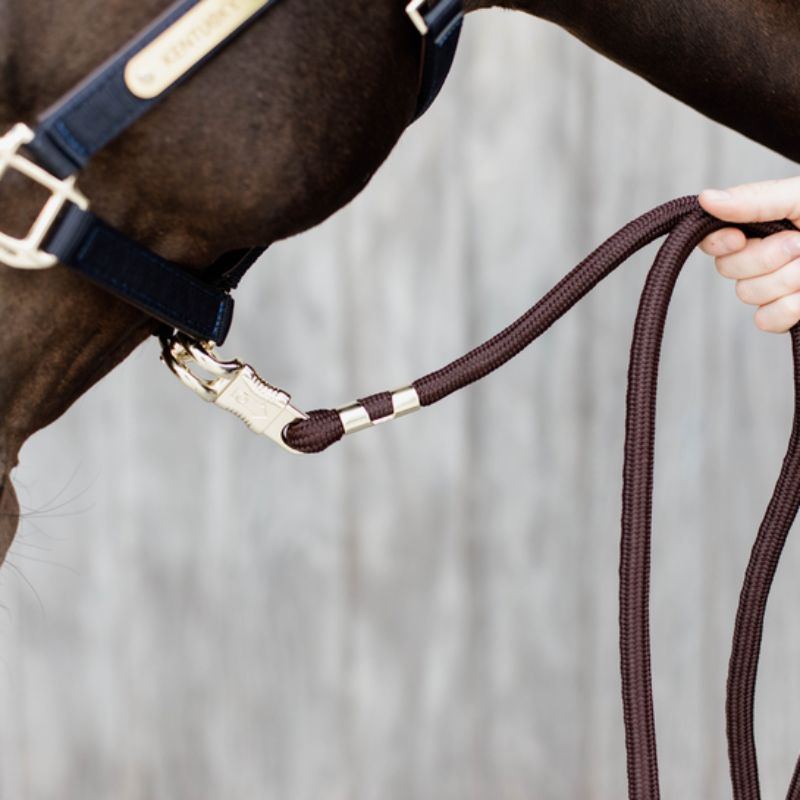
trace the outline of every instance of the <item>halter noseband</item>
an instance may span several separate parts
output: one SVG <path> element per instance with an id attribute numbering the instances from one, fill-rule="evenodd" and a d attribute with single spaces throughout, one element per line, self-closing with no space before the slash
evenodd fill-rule
<path id="1" fill-rule="evenodd" d="M 102 221 L 89 210 L 89 201 L 75 186 L 76 176 L 96 153 L 113 141 L 275 5 L 278 0 L 180 0 L 117 54 L 43 115 L 34 131 L 21 123 L 0 139 L 0 178 L 7 169 L 15 169 L 49 191 L 50 197 L 25 240 L 0 233 L 0 262 L 17 269 L 46 269 L 60 262 L 166 325 L 193 338 L 222 344 L 232 323 L 234 304 L 230 292 L 263 252 L 263 247 L 227 254 L 200 276 L 164 259 Z M 421 35 L 420 79 L 415 120 L 429 108 L 443 86 L 455 56 L 464 13 L 462 0 L 412 0 L 405 12 Z"/>

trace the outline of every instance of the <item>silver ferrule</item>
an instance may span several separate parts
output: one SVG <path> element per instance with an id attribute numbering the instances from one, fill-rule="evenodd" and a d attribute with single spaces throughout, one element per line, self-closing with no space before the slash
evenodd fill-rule
<path id="1" fill-rule="evenodd" d="M 392 392 L 392 399 L 393 413 L 375 420 L 371 419 L 367 410 L 361 403 L 356 402 L 337 408 L 345 434 L 350 434 L 391 421 L 419 410 L 421 405 L 417 392 L 412 385 Z"/>

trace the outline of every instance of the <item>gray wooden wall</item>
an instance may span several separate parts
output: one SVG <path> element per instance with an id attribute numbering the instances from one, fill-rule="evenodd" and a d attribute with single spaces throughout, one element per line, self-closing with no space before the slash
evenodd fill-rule
<path id="1" fill-rule="evenodd" d="M 291 458 L 185 392 L 161 367 L 152 342 L 24 450 L 16 478 L 27 514 L 0 582 L 0 794 L 1 800 L 218 800 L 441 800 L 621 798 L 626 789 L 617 671 L 616 571 L 626 363 L 637 299 L 649 260 L 645 255 L 620 270 L 529 351 L 489 380 L 415 417 L 355 437 L 319 458 Z M 390 161 L 359 199 L 320 229 L 274 248 L 241 292 L 238 320 L 227 354 L 244 356 L 306 408 L 328 406 L 405 382 L 453 358 L 510 322 L 603 238 L 636 214 L 664 200 L 708 186 L 794 174 L 797 167 L 698 116 L 541 21 L 493 12 L 470 18 L 455 74 L 438 106 L 406 135 Z M 792 415 L 789 337 L 762 334 L 707 257 L 693 258 L 676 292 L 665 344 L 657 446 L 653 615 L 657 716 L 665 797 L 728 798 L 723 712 L 726 659 L 738 588 L 752 539 L 778 471 Z M 766 798 L 784 791 L 800 743 L 800 640 L 798 624 L 800 550 L 790 542 L 771 603 L 757 708 Z"/>

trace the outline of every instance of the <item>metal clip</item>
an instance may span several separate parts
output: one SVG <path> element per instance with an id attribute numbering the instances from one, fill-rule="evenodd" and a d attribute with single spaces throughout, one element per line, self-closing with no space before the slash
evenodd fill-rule
<path id="1" fill-rule="evenodd" d="M 14 169 L 49 191 L 50 196 L 26 237 L 21 240 L 0 232 L 0 262 L 13 268 L 32 270 L 44 269 L 54 266 L 59 259 L 41 248 L 66 204 L 71 203 L 86 211 L 89 207 L 88 199 L 75 187 L 74 175 L 62 181 L 19 153 L 21 147 L 33 141 L 34 132 L 24 124 L 16 124 L 6 136 L 0 137 L 0 180 L 8 169 Z"/>
<path id="2" fill-rule="evenodd" d="M 222 362 L 215 356 L 213 344 L 196 342 L 181 334 L 162 338 L 162 360 L 181 382 L 202 398 L 226 410 L 240 418 L 255 434 L 264 435 L 289 452 L 296 453 L 301 452 L 289 447 L 284 438 L 284 431 L 291 422 L 301 419 L 308 419 L 307 415 L 292 406 L 290 396 L 262 380 L 251 366 L 238 361 Z M 212 376 L 210 379 L 198 377 L 192 369 L 195 365 Z"/>

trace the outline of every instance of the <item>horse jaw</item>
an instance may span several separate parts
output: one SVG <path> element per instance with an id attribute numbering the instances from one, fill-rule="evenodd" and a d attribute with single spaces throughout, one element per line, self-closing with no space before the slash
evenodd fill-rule
<path id="1" fill-rule="evenodd" d="M 15 534 L 19 516 L 19 508 L 15 492 L 7 473 L 0 476 L 0 565 L 2 565 Z"/>
<path id="2" fill-rule="evenodd" d="M 9 454 L 1 439 L 0 441 L 0 567 L 4 562 L 7 554 L 15 535 L 19 519 L 19 506 L 16 494 L 9 475 L 10 470 L 16 463 L 16 452 Z"/>
<path id="3" fill-rule="evenodd" d="M 32 433 L 54 421 L 82 394 L 107 373 L 147 336 L 152 323 L 130 307 L 109 297 L 65 269 L 58 268 L 46 273 L 27 273 L 0 269 L 0 361 L 3 365 L 0 375 L 0 546 L 0 565 L 4 559 L 16 529 L 18 518 L 17 503 L 10 476 L 22 445 Z M 30 297 L 46 291 L 55 294 L 48 304 L 30 303 Z"/>

